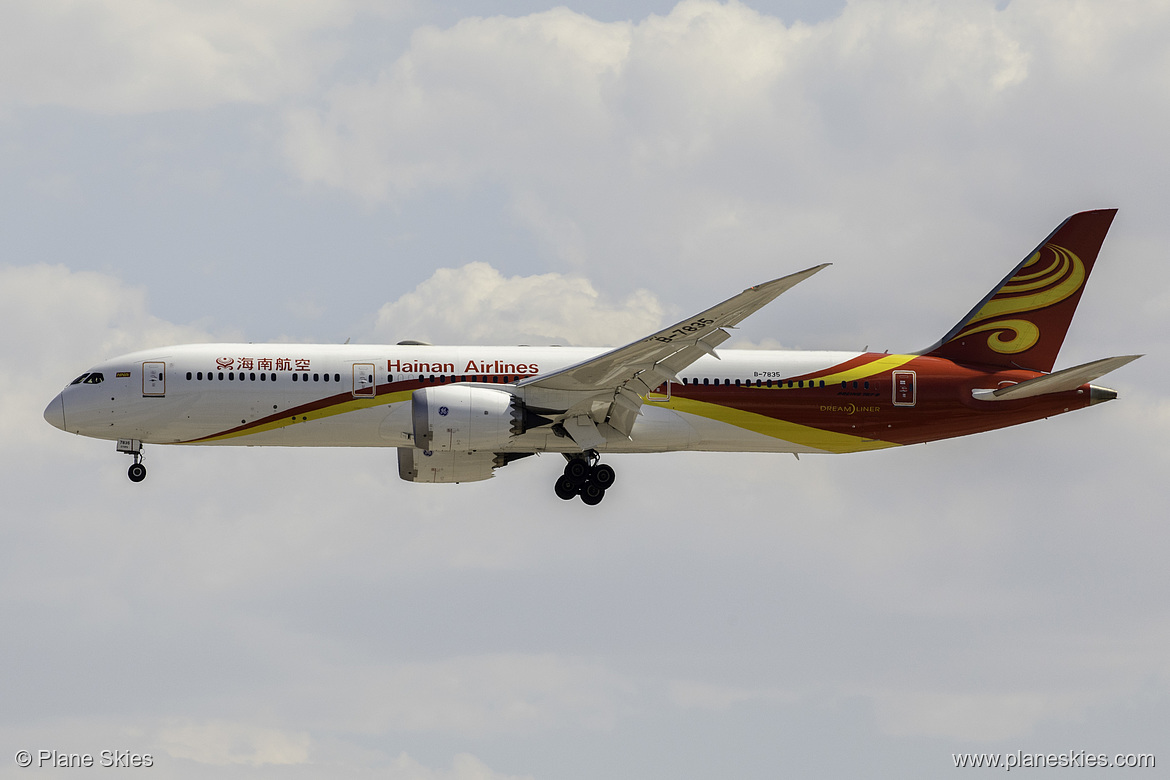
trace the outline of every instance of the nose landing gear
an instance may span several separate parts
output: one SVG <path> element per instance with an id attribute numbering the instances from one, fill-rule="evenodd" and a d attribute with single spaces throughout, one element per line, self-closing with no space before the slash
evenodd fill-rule
<path id="1" fill-rule="evenodd" d="M 564 500 L 570 500 L 579 495 L 584 504 L 592 506 L 599 504 L 604 497 L 606 491 L 613 483 L 616 475 L 614 469 L 607 464 L 598 463 L 598 454 L 591 450 L 581 455 L 565 455 L 567 462 L 563 475 L 557 479 L 554 488 L 556 495 Z"/>
<path id="2" fill-rule="evenodd" d="M 117 451 L 128 454 L 133 456 L 134 462 L 128 469 L 128 478 L 133 482 L 137 483 L 143 481 L 146 477 L 147 473 L 146 468 L 143 464 L 144 455 L 143 454 L 142 442 L 138 440 L 118 440 L 117 447 Z"/>

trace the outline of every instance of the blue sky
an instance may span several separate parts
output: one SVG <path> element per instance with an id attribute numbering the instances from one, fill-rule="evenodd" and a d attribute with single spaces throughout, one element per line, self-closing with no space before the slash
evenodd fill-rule
<path id="1" fill-rule="evenodd" d="M 956 752 L 1147 752 L 1169 761 L 1170 642 L 1165 481 L 1170 415 L 1163 347 L 1170 332 L 1167 118 L 1170 7 L 1143 2 L 580 3 L 558 8 L 537 2 L 453 4 L 310 0 L 298 4 L 56 1 L 7 4 L 0 14 L 0 328 L 11 369 L 0 381 L 7 511 L 0 526 L 0 615 L 3 619 L 0 748 L 149 751 L 167 776 L 472 778 L 940 777 Z M 510 465 L 486 484 L 426 487 L 399 482 L 390 450 L 150 449 L 148 481 L 131 486 L 112 444 L 66 437 L 40 419 L 45 402 L 92 362 L 149 345 L 208 340 L 619 344 L 754 284 L 826 261 L 835 265 L 748 320 L 735 335 L 740 346 L 912 350 L 934 342 L 1066 215 L 1104 206 L 1120 209 L 1057 366 L 1139 351 L 1148 355 L 1107 378 L 1120 400 L 1066 417 L 952 442 L 837 458 L 686 454 L 617 458 L 619 483 L 595 511 L 557 500 L 550 489 L 560 466 L 543 457 Z"/>

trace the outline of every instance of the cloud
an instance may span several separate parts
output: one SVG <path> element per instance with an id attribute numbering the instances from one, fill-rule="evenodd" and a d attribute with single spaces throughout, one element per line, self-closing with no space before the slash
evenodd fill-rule
<path id="1" fill-rule="evenodd" d="M 606 303 L 587 278 L 551 273 L 528 276 L 504 277 L 497 269 L 480 261 L 456 269 L 441 268 L 410 292 L 380 308 L 369 340 L 389 344 L 408 338 L 442 344 L 554 344 L 588 346 L 619 346 L 653 332 L 663 324 L 663 307 L 651 293 L 639 289 L 620 302 Z"/>
<path id="2" fill-rule="evenodd" d="M 902 164 L 901 155 L 928 153 L 931 164 L 948 165 L 943 152 L 961 152 L 954 116 L 975 114 L 979 128 L 1007 111 L 1006 94 L 1027 81 L 1032 53 L 1021 36 L 1022 15 L 1066 17 L 1064 4 L 1043 4 L 1034 12 L 996 11 L 989 3 L 852 2 L 840 16 L 816 25 L 786 24 L 739 3 L 684 0 L 665 16 L 650 16 L 637 23 L 601 23 L 563 8 L 519 18 L 466 19 L 446 30 L 428 28 L 417 31 L 408 51 L 373 79 L 336 87 L 322 109 L 306 107 L 291 114 L 286 148 L 292 168 L 306 180 L 348 190 L 368 198 L 398 201 L 420 188 L 465 187 L 483 178 L 504 182 L 511 190 L 551 201 L 559 211 L 575 215 L 605 187 L 609 201 L 584 210 L 609 217 L 632 208 L 638 217 L 647 213 L 646 194 L 665 196 L 667 205 L 714 208 L 715 221 L 691 210 L 673 226 L 720 224 L 754 202 L 795 205 L 845 180 L 864 186 L 862 173 Z M 868 161 L 855 157 L 860 137 L 886 148 Z"/>
<path id="3" fill-rule="evenodd" d="M 365 666 L 350 662 L 327 669 L 315 663 L 315 670 L 286 694 L 291 703 L 312 700 L 317 711 L 314 720 L 327 729 L 341 728 L 369 734 L 392 732 L 459 735 L 465 738 L 541 733 L 567 728 L 607 731 L 632 710 L 629 701 L 635 689 L 631 681 L 601 665 L 583 659 L 552 654 L 496 653 L 456 657 L 415 663 L 389 663 L 381 659 Z"/>
<path id="4" fill-rule="evenodd" d="M 942 740 L 1017 748 L 1038 741 L 1095 745 L 1113 729 L 1125 749 L 1166 721 L 1168 614 L 1165 599 L 1166 370 L 1156 354 L 1167 335 L 1165 124 L 1167 9 L 1136 2 L 854 2 L 822 25 L 785 24 L 744 4 L 682 3 L 666 14 L 608 25 L 565 9 L 422 28 L 376 72 L 325 88 L 336 42 L 353 42 L 355 5 L 316 3 L 273 16 L 259 5 L 88 4 L 93 40 L 77 33 L 79 5 L 40 3 L 0 10 L 1 56 L 0 103 L 119 114 L 247 100 L 288 121 L 283 160 L 310 188 L 262 189 L 282 172 L 241 168 L 239 199 L 307 222 L 278 261 L 243 247 L 267 278 L 336 284 L 342 301 L 362 282 L 367 341 L 622 343 L 674 318 L 667 304 L 706 306 L 749 284 L 827 259 L 838 266 L 755 316 L 741 334 L 761 345 L 922 347 L 947 329 L 1068 212 L 1111 204 L 1123 207 L 1062 356 L 1064 365 L 1133 350 L 1152 354 L 1108 378 L 1120 400 L 1069 416 L 955 441 L 840 458 L 701 453 L 606 457 L 620 470 L 614 491 L 595 509 L 551 495 L 560 458 L 531 457 L 476 485 L 428 486 L 399 482 L 389 449 L 150 448 L 150 479 L 130 486 L 112 444 L 62 435 L 39 417 L 52 393 L 96 360 L 151 344 L 230 338 L 215 327 L 177 323 L 158 294 L 104 274 L 46 265 L 0 268 L 0 325 L 10 370 L 0 380 L 6 477 L 0 579 L 4 658 L 5 740 L 15 745 L 159 747 L 175 776 L 341 775 L 427 780 L 618 775 L 773 777 L 777 752 L 823 758 L 844 735 L 862 747 L 820 774 L 854 778 L 879 756 L 930 755 Z M 433 230 L 466 230 L 459 208 L 514 220 L 537 239 L 538 257 L 465 265 L 454 251 L 413 258 L 426 280 L 374 312 L 387 222 L 398 216 L 429 247 Z M 68 211 L 31 227 L 77 236 L 76 261 L 117 268 L 121 258 L 95 248 Z M 374 258 L 331 276 L 292 263 L 311 233 L 336 257 Z M 242 302 L 191 295 L 208 323 L 235 316 Z M 162 54 L 114 34 L 136 23 L 154 35 Z M 164 208 L 150 220 L 164 240 L 179 222 Z M 78 176 L 82 192 L 114 192 L 109 179 Z M 45 147 L 66 164 L 80 153 L 58 148 L 48 120 Z M 220 213 L 193 195 L 183 214 Z M 286 225 L 268 222 L 255 234 L 275 242 Z M 44 186 L 68 197 L 72 180 L 65 174 Z M 236 132 L 217 125 L 208 155 Z M 364 199 L 366 220 L 338 217 Z M 142 123 L 122 116 L 132 148 Z M 937 777 L 933 762 L 898 773 Z"/>
<path id="5" fill-rule="evenodd" d="M 479 759 L 472 755 L 464 753 L 457 754 L 453 759 L 450 769 L 434 769 L 425 766 L 403 752 L 392 762 L 388 774 L 380 775 L 391 780 L 532 780 L 530 775 L 518 776 L 494 772 Z"/>
<path id="6" fill-rule="evenodd" d="M 240 764 L 251 766 L 303 764 L 308 763 L 311 741 L 306 733 L 287 734 L 277 730 L 248 724 L 216 720 L 196 723 L 191 722 L 170 724 L 161 729 L 156 736 L 157 743 L 166 754 L 174 758 L 191 760 L 203 764 L 221 765 Z"/>
<path id="7" fill-rule="evenodd" d="M 364 3 L 357 0 L 307 0 L 291 5 L 254 0 L 231 3 L 209 3 L 186 0 L 45 0 L 41 2 L 5 4 L 0 12 L 0 106 L 60 106 L 105 114 L 133 114 L 159 111 L 201 109 L 223 103 L 264 103 L 301 91 L 315 84 L 322 70 L 340 55 L 336 33 L 350 23 Z"/>
<path id="8" fill-rule="evenodd" d="M 85 368 L 104 359 L 150 346 L 214 340 L 207 332 L 199 328 L 174 324 L 148 313 L 146 290 L 129 286 L 108 275 L 92 272 L 75 272 L 62 265 L 0 266 L 0 338 L 5 356 L 21 366 L 20 373 L 6 372 L 0 378 L 0 429 L 9 440 L 40 441 L 44 422 L 39 411 L 65 385 Z"/>
<path id="9" fill-rule="evenodd" d="M 446 29 L 420 28 L 405 51 L 374 76 L 348 81 L 288 112 L 283 149 L 290 169 L 305 182 L 396 208 L 436 191 L 502 193 L 512 219 L 539 240 L 545 263 L 591 275 L 604 290 L 644 287 L 674 299 L 717 274 L 733 274 L 742 286 L 824 261 L 838 262 L 833 301 L 850 305 L 824 323 L 825 301 L 793 295 L 784 301 L 816 335 L 784 335 L 783 342 L 828 348 L 877 342 L 894 349 L 918 349 L 936 338 L 1060 220 L 1079 209 L 1119 205 L 1137 221 L 1127 226 L 1168 238 L 1148 203 L 1165 186 L 1154 178 L 1144 149 L 1157 147 L 1150 131 L 1165 124 L 1162 95 L 1170 91 L 1170 55 L 1150 37 L 1170 35 L 1170 12 L 1138 13 L 1140 5 L 1042 0 L 996 8 L 992 2 L 852 2 L 837 16 L 814 25 L 784 22 L 742 4 L 685 0 L 666 13 L 631 22 L 603 23 L 562 8 L 522 17 L 467 18 Z M 872 289 L 909 290 L 914 285 L 968 290 L 957 303 L 933 295 L 923 302 L 939 331 L 923 334 L 921 311 L 896 296 L 872 296 Z"/>
<path id="10" fill-rule="evenodd" d="M 921 735 L 958 740 L 981 742 L 1022 738 L 1045 719 L 1071 719 L 1084 710 L 1086 702 L 1066 696 L 1052 696 L 1046 693 L 1017 690 L 1009 693 L 993 693 L 952 691 L 941 693 L 910 695 L 900 692 L 887 696 L 877 696 L 877 713 L 889 733 L 896 735 Z"/>

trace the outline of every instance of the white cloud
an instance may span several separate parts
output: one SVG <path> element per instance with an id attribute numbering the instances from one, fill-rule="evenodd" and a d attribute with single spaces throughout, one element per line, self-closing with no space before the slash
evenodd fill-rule
<path id="1" fill-rule="evenodd" d="M 501 653 L 458 657 L 414 663 L 394 663 L 382 658 L 371 664 L 358 664 L 351 658 L 329 669 L 314 658 L 314 670 L 285 694 L 291 703 L 309 699 L 317 709 L 313 719 L 325 728 L 340 728 L 370 734 L 398 731 L 422 734 L 448 734 L 471 738 L 548 732 L 565 728 L 600 730 L 613 728 L 621 717 L 629 714 L 633 682 L 599 664 L 574 657 L 528 653 Z"/>
<path id="2" fill-rule="evenodd" d="M 461 753 L 454 756 L 450 769 L 436 769 L 425 766 L 405 753 L 401 753 L 392 763 L 387 774 L 381 775 L 392 780 L 532 780 L 530 775 L 521 776 L 499 773 L 492 770 L 479 759 L 471 754 Z"/>
<path id="3" fill-rule="evenodd" d="M 162 751 L 174 758 L 186 759 L 203 764 L 221 765 L 242 764 L 251 766 L 304 764 L 309 761 L 311 741 L 308 735 L 302 732 L 290 734 L 275 729 L 260 727 L 252 724 L 214 720 L 201 722 L 172 723 L 161 728 L 155 738 Z"/>
<path id="4" fill-rule="evenodd" d="M 441 268 L 415 289 L 380 308 L 369 340 L 388 344 L 409 338 L 441 344 L 556 344 L 586 346 L 618 346 L 655 331 L 662 324 L 663 310 L 656 298 L 647 291 L 637 290 L 621 302 L 606 303 L 588 279 L 555 273 L 507 278 L 487 263 L 477 262 L 456 269 Z"/>
<path id="5" fill-rule="evenodd" d="M 52 105 L 113 114 L 204 108 L 226 102 L 263 103 L 309 88 L 341 51 L 335 33 L 351 22 L 364 0 L 305 0 L 292 4 L 260 0 L 233 2 L 194 2 L 187 0 L 41 0 L 29 3 L 6 3 L 0 11 L 0 105 Z"/>
<path id="6" fill-rule="evenodd" d="M 703 681 L 677 680 L 668 684 L 668 697 L 672 703 L 684 709 L 707 709 L 719 711 L 725 711 L 735 705 L 764 702 L 773 703 L 781 702 L 791 704 L 797 701 L 798 697 L 791 692 L 756 688 L 746 688 L 715 684 Z"/>
<path id="7" fill-rule="evenodd" d="M 340 87 L 331 94 L 329 113 L 323 116 L 308 108 L 292 113 L 286 144 L 293 166 L 306 179 L 354 190 L 370 198 L 409 193 L 417 188 L 444 185 L 466 186 L 485 173 L 501 175 L 525 157 L 546 165 L 570 143 L 588 155 L 609 133 L 602 88 L 623 60 L 628 42 L 625 24 L 605 25 L 563 8 L 519 19 L 502 17 L 466 19 L 447 31 L 424 27 L 413 34 L 411 50 L 373 81 Z M 573 168 L 572 157 L 565 157 L 565 167 Z"/>
<path id="8" fill-rule="evenodd" d="M 1076 210 L 1117 205 L 1163 237 L 1146 194 L 1158 189 L 1146 151 L 1157 146 L 1152 130 L 1165 124 L 1160 96 L 1170 91 L 1170 56 L 1151 37 L 1170 35 L 1170 13 L 1105 2 L 1015 2 L 998 11 L 992 2 L 852 2 L 840 15 L 815 25 L 787 24 L 742 4 L 686 0 L 665 15 L 605 24 L 562 8 L 519 18 L 466 19 L 449 28 L 419 30 L 407 51 L 371 78 L 337 86 L 319 103 L 290 111 L 284 145 L 289 166 L 302 180 L 356 195 L 372 203 L 403 204 L 430 190 L 503 192 L 515 221 L 536 236 L 558 267 L 588 272 L 604 290 L 644 287 L 673 296 L 734 272 L 737 284 L 750 284 L 826 260 L 838 262 L 832 306 L 847 309 L 824 323 L 825 300 L 795 295 L 785 300 L 823 341 L 787 336 L 783 341 L 827 348 L 857 346 L 879 339 L 893 349 L 918 349 L 937 337 L 1061 219 Z M 926 333 L 903 295 L 871 296 L 872 289 L 908 290 L 916 283 L 941 291 L 960 282 L 971 284 L 957 305 L 932 294 L 923 306 L 940 306 L 938 332 Z M 1101 39 L 1083 46 L 1088 29 Z M 833 339 L 841 331 L 861 343 Z"/>
<path id="9" fill-rule="evenodd" d="M 392 451 L 152 447 L 148 482 L 130 486 L 111 444 L 61 435 L 39 417 L 48 397 L 95 360 L 150 344 L 225 336 L 167 321 L 150 294 L 107 275 L 29 265 L 0 268 L 0 323 L 9 370 L 0 383 L 5 482 L 0 617 L 23 629 L 2 635 L 8 744 L 167 746 L 165 774 L 204 777 L 208 762 L 235 776 L 364 774 L 414 780 L 597 776 L 595 746 L 630 732 L 630 754 L 610 757 L 679 777 L 723 749 L 723 773 L 771 777 L 775 747 L 721 735 L 764 733 L 815 754 L 846 731 L 882 751 L 920 754 L 930 740 L 1019 740 L 1155 728 L 1166 720 L 1165 490 L 1170 419 L 1163 362 L 1154 354 L 1109 378 L 1120 400 L 1058 419 L 947 443 L 839 458 L 698 454 L 614 457 L 620 481 L 595 510 L 551 496 L 557 458 L 529 458 L 474 486 L 417 486 L 397 481 Z M 430 214 L 427 190 L 458 190 L 466 210 L 508 214 L 535 236 L 560 273 L 537 273 L 497 262 L 445 268 L 379 311 L 368 341 L 624 343 L 671 318 L 660 301 L 711 304 L 743 286 L 827 259 L 837 268 L 757 315 L 741 334 L 761 345 L 862 346 L 871 330 L 893 348 L 920 347 L 942 333 L 1067 212 L 1117 203 L 1123 207 L 1065 350 L 1066 364 L 1131 350 L 1156 352 L 1167 336 L 1164 111 L 1170 84 L 1165 7 L 1142 2 L 960 3 L 856 2 L 824 25 L 785 25 L 744 5 L 691 2 L 634 23 L 604 24 L 563 9 L 522 18 L 467 19 L 446 29 L 426 28 L 380 74 L 316 95 L 311 87 L 353 5 L 311 4 L 273 15 L 258 3 L 225 7 L 161 2 L 127 22 L 139 5 L 92 4 L 93 40 L 43 21 L 63 3 L 4 8 L 1 29 L 0 103 L 129 112 L 245 101 L 297 101 L 285 142 L 288 164 L 309 182 L 368 199 L 375 220 L 337 222 L 336 202 L 323 202 L 321 231 L 334 258 L 379 245 L 384 204 L 401 205 L 425 243 L 428 220 L 458 231 L 460 214 Z M 383 266 L 327 276 L 273 261 L 265 273 L 348 289 L 390 271 Z M 304 216 L 303 194 L 254 190 L 240 199 Z M 117 45 L 129 23 L 151 31 L 157 48 Z M 76 257 L 119 266 L 80 229 Z M 826 728 L 826 710 L 854 702 L 864 714 Z M 64 173 L 41 183 L 68 202 L 75 181 Z M 811 336 L 759 327 L 779 314 Z M 81 181 L 84 192 L 117 192 L 103 179 Z M 72 209 L 47 224 L 69 234 Z M 232 315 L 206 299 L 208 322 Z M 934 778 L 935 764 L 899 773 Z M 464 262 L 436 252 L 434 268 Z M 162 236 L 173 213 L 153 215 Z M 80 153 L 46 146 L 67 163 Z M 195 196 L 182 208 L 215 210 Z M 833 342 L 837 329 L 865 337 Z"/>
<path id="10" fill-rule="evenodd" d="M 984 116 L 1002 108 L 1000 94 L 1027 79 L 1029 57 L 1008 14 L 983 3 L 852 3 L 839 17 L 812 27 L 799 23 L 789 26 L 740 4 L 685 0 L 664 16 L 651 16 L 637 23 L 601 23 L 563 8 L 519 18 L 466 19 L 448 30 L 426 29 L 415 33 L 410 49 L 374 80 L 337 87 L 323 111 L 308 108 L 292 113 L 286 147 L 293 168 L 304 178 L 375 198 L 401 199 L 420 187 L 465 186 L 485 178 L 504 182 L 515 191 L 550 200 L 567 214 L 594 213 L 610 218 L 632 208 L 638 217 L 655 210 L 641 200 L 651 195 L 687 212 L 670 224 L 679 229 L 710 210 L 735 210 L 738 201 L 796 205 L 813 193 L 825 176 L 851 178 L 852 160 L 843 168 L 834 158 L 851 153 L 845 140 L 862 133 L 901 152 L 950 149 L 951 117 L 960 107 Z"/>
<path id="11" fill-rule="evenodd" d="M 895 736 L 918 735 L 979 742 L 1024 738 L 1044 719 L 1073 719 L 1084 709 L 1085 702 L 1072 697 L 1018 690 L 1009 693 L 955 692 L 908 695 L 902 692 L 876 698 L 877 713 L 887 731 Z"/>
<path id="12" fill-rule="evenodd" d="M 111 357 L 150 346 L 214 340 L 199 328 L 173 324 L 147 313 L 146 290 L 130 287 L 108 275 L 92 272 L 74 272 L 64 266 L 36 265 L 0 267 L 0 338 L 6 358 L 21 366 L 20 372 L 5 372 L 0 378 L 0 429 L 10 441 L 43 441 L 38 434 L 45 425 L 40 412 L 57 391 L 89 366 Z"/>

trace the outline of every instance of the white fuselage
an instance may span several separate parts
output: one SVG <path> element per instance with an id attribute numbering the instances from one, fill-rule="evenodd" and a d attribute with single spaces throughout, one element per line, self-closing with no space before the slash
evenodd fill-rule
<path id="1" fill-rule="evenodd" d="M 98 364 L 85 373 L 87 378 L 66 387 L 44 412 L 50 423 L 69 432 L 108 440 L 131 439 L 150 444 L 175 443 L 256 446 L 411 446 L 411 390 L 398 388 L 466 381 L 499 387 L 536 374 L 545 374 L 606 352 L 608 348 L 535 347 L 466 347 L 263 344 L 196 344 L 141 351 Z M 630 437 L 612 438 L 600 450 L 612 452 L 650 452 L 676 450 L 815 452 L 822 448 L 793 442 L 673 408 L 667 386 L 665 395 L 648 397 Z M 688 383 L 731 385 L 801 375 L 853 359 L 860 353 L 720 350 L 720 359 L 703 357 L 684 371 Z M 517 452 L 575 451 L 574 443 L 541 427 L 514 438 L 504 449 Z"/>

